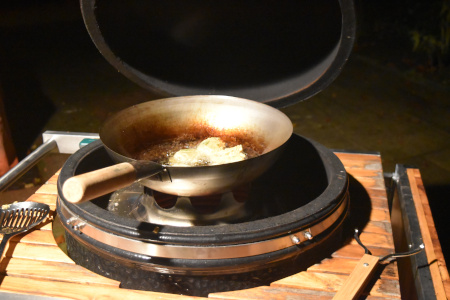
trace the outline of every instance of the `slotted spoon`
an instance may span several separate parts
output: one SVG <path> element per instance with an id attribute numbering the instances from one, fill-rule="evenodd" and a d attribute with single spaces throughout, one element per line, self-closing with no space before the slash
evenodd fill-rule
<path id="1" fill-rule="evenodd" d="M 41 222 L 46 218 L 50 210 L 49 206 L 45 204 L 33 202 L 20 202 L 9 205 L 5 208 L 0 208 L 0 233 L 3 234 L 3 238 L 0 244 L 0 258 L 2 257 L 6 245 L 10 238 L 16 235 L 27 231 Z"/>

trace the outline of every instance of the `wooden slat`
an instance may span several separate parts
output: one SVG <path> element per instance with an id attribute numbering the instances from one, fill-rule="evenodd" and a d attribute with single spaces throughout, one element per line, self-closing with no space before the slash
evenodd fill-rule
<path id="1" fill-rule="evenodd" d="M 380 170 L 382 169 L 381 158 L 379 155 L 371 154 L 352 153 L 342 152 L 335 152 L 336 156 L 339 158 L 346 168 L 351 169 L 367 169 Z"/>
<path id="2" fill-rule="evenodd" d="M 346 168 L 347 172 L 352 176 L 355 178 L 372 178 L 376 179 L 383 178 L 381 169 L 377 170 L 358 169 L 354 169 Z"/>
<path id="3" fill-rule="evenodd" d="M 38 244 L 51 245 L 56 245 L 56 243 L 53 234 L 51 230 L 34 230 L 27 233 L 13 237 L 12 241 L 24 243 Z"/>
<path id="4" fill-rule="evenodd" d="M 51 184 L 57 184 L 57 183 L 59 172 L 56 174 L 55 174 L 49 179 L 48 180 L 46 183 Z"/>
<path id="5" fill-rule="evenodd" d="M 218 293 L 210 294 L 209 298 L 215 299 L 244 300 L 266 299 L 277 300 L 295 299 L 302 300 L 328 300 L 332 299 L 335 294 L 334 292 L 326 292 L 317 290 L 292 288 L 259 287 L 259 288 L 250 290 L 246 290 L 231 292 Z M 368 300 L 375 300 L 398 299 L 398 297 L 380 297 L 368 295 L 363 297 L 363 299 Z"/>
<path id="6" fill-rule="evenodd" d="M 329 292 L 309 289 L 291 288 L 286 288 L 270 286 L 271 287 L 264 286 L 255 288 L 237 291 L 229 292 L 214 293 L 209 295 L 209 298 L 216 299 L 239 300 L 255 300 L 259 299 L 282 300 L 290 299 L 307 300 L 328 300 L 332 299 L 336 292 Z M 386 300 L 386 297 L 378 297 L 369 295 L 363 299 L 370 300 Z M 398 297 L 388 297 L 391 299 L 398 299 Z"/>
<path id="7" fill-rule="evenodd" d="M 389 235 L 392 239 L 392 230 L 391 223 L 387 221 L 371 221 L 366 224 L 366 225 L 361 231 L 365 233 L 375 233 L 385 235 Z"/>
<path id="8" fill-rule="evenodd" d="M 388 211 L 389 209 L 388 205 L 387 196 L 379 197 L 374 197 L 372 194 L 372 197 L 369 193 L 369 197 L 371 198 L 371 202 L 372 208 L 378 209 L 382 209 Z M 373 189 L 368 189 L 365 191 L 369 192 L 374 190 Z"/>
<path id="9" fill-rule="evenodd" d="M 44 223 L 42 224 L 37 225 L 35 228 L 41 230 L 46 230 L 51 231 L 53 227 L 53 219 L 51 216 L 50 219 L 48 221 L 44 221 Z M 54 213 L 56 212 L 52 211 L 53 214 L 56 214 Z M 31 233 L 30 231 L 29 233 Z"/>
<path id="10" fill-rule="evenodd" d="M 341 258 L 348 258 L 357 260 L 361 258 L 364 253 L 364 249 L 360 246 L 356 244 L 347 244 L 342 247 L 336 251 L 332 254 L 332 257 Z M 394 250 L 391 248 L 371 248 L 370 250 L 372 254 L 381 257 L 394 253 Z"/>
<path id="11" fill-rule="evenodd" d="M 99 275 L 72 263 L 54 262 L 31 259 L 11 258 L 2 261 L 0 265 L 0 272 L 9 276 L 13 276 L 26 278 L 54 280 L 59 281 L 72 282 L 107 285 L 115 287 L 119 287 L 120 282 L 115 281 Z"/>
<path id="12" fill-rule="evenodd" d="M 1 291 L 6 291 L 24 294 L 43 296 L 59 297 L 66 299 L 115 299 L 119 300 L 130 299 L 165 299 L 169 300 L 178 299 L 197 299 L 199 298 L 171 294 L 122 289 L 95 284 L 82 284 L 48 280 L 33 279 L 27 278 L 25 281 L 23 278 L 10 276 L 4 276 L 1 282 Z"/>
<path id="13" fill-rule="evenodd" d="M 214 293 L 209 295 L 209 298 L 216 299 L 241 300 L 254 300 L 261 299 L 282 300 L 291 299 L 314 300 L 328 300 L 333 298 L 334 293 L 322 291 L 306 289 L 291 288 L 275 287 L 269 287 L 264 286 L 256 288 L 238 291 L 228 292 Z"/>
<path id="14" fill-rule="evenodd" d="M 10 242 L 5 250 L 5 256 L 8 257 L 20 258 L 33 259 L 45 261 L 49 261 L 62 262 L 74 264 L 74 263 L 58 246 L 52 245 L 35 244 L 25 243 L 21 243 Z"/>
<path id="15" fill-rule="evenodd" d="M 314 272 L 301 272 L 296 274 L 275 282 L 270 286 L 287 288 L 286 287 L 302 289 L 309 289 L 330 292 L 334 293 L 338 291 L 348 277 L 348 275 Z M 400 298 L 400 296 L 398 280 L 378 279 L 372 286 L 368 285 L 369 292 L 366 289 L 365 294 L 368 293 L 373 296 L 381 297 Z"/>
<path id="16" fill-rule="evenodd" d="M 372 189 L 379 190 L 381 191 L 385 189 L 385 185 L 384 178 L 371 177 L 367 177 L 359 176 L 358 177 L 354 176 L 357 181 L 362 184 L 363 184 L 366 189 Z"/>
<path id="17" fill-rule="evenodd" d="M 359 260 L 350 259 L 333 257 L 332 259 L 327 258 L 323 260 L 319 263 L 312 266 L 307 269 L 308 272 L 336 274 L 347 275 L 351 273 L 356 266 L 358 264 Z M 392 263 L 384 266 L 383 271 L 380 277 L 386 279 L 394 280 L 398 279 L 398 273 L 397 268 L 395 263 Z M 361 254 L 360 258 L 363 256 Z"/>
<path id="18" fill-rule="evenodd" d="M 35 202 L 42 203 L 49 205 L 51 210 L 55 211 L 56 209 L 56 201 L 57 195 L 55 194 L 37 194 L 35 193 L 26 200 Z"/>
<path id="19" fill-rule="evenodd" d="M 390 220 L 390 215 L 388 210 L 383 209 L 379 209 L 373 208 L 370 213 L 370 219 L 371 221 L 380 222 L 385 222 Z"/>
<path id="20" fill-rule="evenodd" d="M 382 199 L 383 203 L 381 204 L 385 205 L 383 204 L 387 205 L 387 195 L 386 190 L 374 189 L 367 189 L 365 190 L 369 193 L 368 194 L 372 200 L 375 199 Z"/>
<path id="21" fill-rule="evenodd" d="M 372 192 L 378 193 L 385 196 L 385 185 L 383 175 L 381 159 L 379 155 L 368 154 L 346 153 L 336 153 L 336 154 L 343 164 L 348 174 L 352 176 L 362 184 L 363 184 L 366 189 L 375 190 Z"/>
<path id="22" fill-rule="evenodd" d="M 440 250 L 440 245 L 436 250 L 435 245 L 440 244 L 438 239 L 434 224 L 429 224 L 433 218 L 427 218 L 426 215 L 431 216 L 431 210 L 429 210 L 428 204 L 428 200 L 424 192 L 419 190 L 424 187 L 417 169 L 407 169 L 407 175 L 410 183 L 413 200 L 416 211 L 423 242 L 425 246 L 425 250 L 434 287 L 437 299 L 448 299 L 450 296 L 449 276 L 442 253 Z M 424 202 L 428 205 L 424 207 Z"/>
<path id="23" fill-rule="evenodd" d="M 360 235 L 360 239 L 363 244 L 367 247 L 370 248 L 374 247 L 383 248 L 388 248 L 392 249 L 394 244 L 393 245 L 393 240 L 391 235 L 388 235 L 376 233 L 364 232 L 364 233 Z M 353 239 L 351 242 L 353 244 L 357 244 L 356 240 Z"/>
<path id="24" fill-rule="evenodd" d="M 57 185 L 55 184 L 43 184 L 36 192 L 36 194 L 42 194 L 53 195 L 57 195 Z"/>

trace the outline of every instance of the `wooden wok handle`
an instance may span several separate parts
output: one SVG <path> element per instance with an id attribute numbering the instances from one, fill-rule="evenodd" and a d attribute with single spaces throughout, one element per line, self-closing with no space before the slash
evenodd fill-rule
<path id="1" fill-rule="evenodd" d="M 343 285 L 333 298 L 333 300 L 343 300 L 356 299 L 360 294 L 370 279 L 378 264 L 380 258 L 368 254 L 364 254 L 364 255 Z"/>
<path id="2" fill-rule="evenodd" d="M 62 190 L 63 194 L 67 201 L 74 203 L 79 203 L 93 199 L 129 185 L 136 181 L 137 177 L 137 173 L 135 167 L 130 163 L 125 162 L 97 170 L 72 177 L 65 181 Z"/>

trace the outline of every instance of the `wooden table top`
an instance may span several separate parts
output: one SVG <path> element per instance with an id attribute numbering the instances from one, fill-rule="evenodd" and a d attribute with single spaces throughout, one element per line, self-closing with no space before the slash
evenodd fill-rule
<path id="1" fill-rule="evenodd" d="M 1 273 L 0 292 L 6 292 L 72 299 L 96 299 L 100 298 L 117 299 L 133 299 L 141 297 L 164 299 L 188 299 L 197 297 L 124 289 L 119 287 L 120 283 L 96 274 L 75 264 L 57 245 L 52 230 L 52 217 L 36 229 L 16 237 L 10 242 L 0 266 Z M 354 240 L 340 248 L 331 255 L 304 271 L 274 282 L 267 286 L 262 286 L 246 290 L 223 292 L 210 294 L 208 298 L 221 299 L 285 299 L 293 297 L 299 299 L 331 299 L 348 277 L 365 252 Z M 369 219 L 362 231 L 360 237 L 362 241 L 371 251 L 373 255 L 381 256 L 395 252 L 387 198 L 380 155 L 371 154 L 336 153 L 335 154 L 340 158 L 352 180 L 356 181 L 370 198 L 371 206 Z M 374 284 L 370 284 L 364 292 L 368 299 L 401 299 L 397 266 L 394 262 L 386 265 Z M 58 172 L 26 201 L 44 202 L 52 208 L 52 216 L 55 215 L 57 192 L 56 187 Z"/>

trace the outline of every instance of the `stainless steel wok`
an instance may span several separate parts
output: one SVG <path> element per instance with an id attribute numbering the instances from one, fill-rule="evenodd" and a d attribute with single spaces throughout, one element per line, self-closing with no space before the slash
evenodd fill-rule
<path id="1" fill-rule="evenodd" d="M 108 153 L 117 164 L 109 167 L 69 178 L 64 184 L 63 193 L 68 201 L 76 203 L 92 199 L 126 186 L 138 180 L 141 184 L 160 192 L 182 196 L 201 196 L 229 191 L 238 186 L 250 182 L 262 174 L 275 162 L 293 131 L 292 123 L 286 115 L 274 108 L 264 104 L 249 100 L 226 96 L 208 96 L 195 96 L 177 97 L 151 101 L 130 107 L 115 114 L 104 123 L 100 131 L 100 137 Z M 232 138 L 244 143 L 263 148 L 261 154 L 256 157 L 237 162 L 211 166 L 179 167 L 169 166 L 150 161 L 135 160 L 136 153 L 149 145 L 176 138 L 184 134 L 194 135 L 202 138 L 217 136 L 225 139 Z"/>

